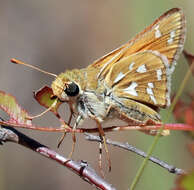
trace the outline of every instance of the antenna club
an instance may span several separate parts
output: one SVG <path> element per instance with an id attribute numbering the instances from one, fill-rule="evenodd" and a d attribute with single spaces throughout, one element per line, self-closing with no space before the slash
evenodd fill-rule
<path id="1" fill-rule="evenodd" d="M 23 65 L 29 67 L 38 71 L 52 76 L 56 78 L 57 76 L 57 75 L 43 70 L 37 67 L 26 63 L 21 61 L 14 58 L 13 57 L 10 61 L 15 64 L 18 64 Z"/>
<path id="2" fill-rule="evenodd" d="M 15 64 L 18 64 L 18 60 L 17 60 L 14 58 L 13 57 L 10 61 Z"/>

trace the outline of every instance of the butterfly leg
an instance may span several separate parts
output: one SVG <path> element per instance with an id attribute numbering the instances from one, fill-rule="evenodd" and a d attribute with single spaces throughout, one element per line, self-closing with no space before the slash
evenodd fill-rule
<path id="1" fill-rule="evenodd" d="M 102 135 L 99 134 L 100 139 L 101 137 L 101 142 L 99 142 L 99 166 L 101 174 L 103 178 L 105 177 L 104 173 L 102 169 L 102 144 L 103 140 Z M 109 106 L 107 110 L 107 114 L 110 112 L 111 108 L 111 106 Z M 111 170 L 110 166 L 111 168 L 111 163 L 109 163 L 109 167 L 110 165 L 109 170 L 110 171 Z M 108 157 L 109 159 L 108 160 L 110 161 L 110 157 L 108 153 Z M 105 142 L 106 144 L 106 141 Z"/>
<path id="2" fill-rule="evenodd" d="M 34 116 L 30 116 L 26 117 L 26 119 L 30 119 L 31 120 L 42 116 L 46 113 L 50 111 L 56 106 L 57 102 L 57 100 L 55 100 L 51 106 L 46 109 L 46 110 L 39 114 Z"/>
<path id="3" fill-rule="evenodd" d="M 72 150 L 69 155 L 68 157 L 71 158 L 75 149 L 75 145 L 76 141 L 75 131 L 78 125 L 82 122 L 83 122 L 83 117 L 80 115 L 78 115 L 78 116 L 75 123 L 73 127 L 72 134 L 72 138 L 73 142 L 72 146 Z"/>
<path id="4" fill-rule="evenodd" d="M 104 178 L 105 177 L 104 173 L 102 169 L 102 141 L 103 141 L 100 135 L 98 136 L 101 138 L 101 142 L 99 142 L 99 160 L 98 160 L 100 172 L 102 177 Z"/>
<path id="5" fill-rule="evenodd" d="M 109 173 L 111 170 L 111 162 L 110 157 L 107 146 L 105 135 L 104 131 L 99 121 L 95 119 L 96 122 L 99 130 L 99 135 L 103 142 L 105 149 L 107 160 L 108 161 Z M 101 158 L 101 154 L 99 157 L 99 166 L 101 170 L 102 166 L 101 161 L 102 163 Z M 100 152 L 102 152 L 101 150 Z"/>
<path id="6" fill-rule="evenodd" d="M 59 148 L 64 139 L 66 135 L 66 131 L 64 129 L 64 132 L 58 143 L 57 147 Z M 67 125 L 68 123 L 68 127 L 69 126 L 71 122 L 72 118 L 74 114 L 73 110 L 70 106 L 70 115 L 68 121 Z"/>

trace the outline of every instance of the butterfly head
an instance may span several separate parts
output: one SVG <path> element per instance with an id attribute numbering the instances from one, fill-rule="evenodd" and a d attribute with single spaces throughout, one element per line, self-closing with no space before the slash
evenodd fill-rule
<path id="1" fill-rule="evenodd" d="M 70 101 L 72 99 L 77 97 L 80 93 L 80 87 L 76 81 L 75 81 L 71 75 L 72 73 L 68 71 L 67 72 L 59 74 L 56 78 L 52 83 L 51 87 L 53 91 L 53 94 L 57 97 L 62 101 Z"/>
<path id="2" fill-rule="evenodd" d="M 32 68 L 41 72 L 52 76 L 56 78 L 55 79 L 52 83 L 51 87 L 53 91 L 53 97 L 57 97 L 58 98 L 62 101 L 69 101 L 79 95 L 81 91 L 81 85 L 83 89 L 83 82 L 80 81 L 83 81 L 83 74 L 81 70 L 79 70 L 75 69 L 71 71 L 67 71 L 58 75 L 45 71 L 35 66 L 28 64 L 16 59 L 11 59 L 11 62 L 17 64 L 26 66 Z"/>

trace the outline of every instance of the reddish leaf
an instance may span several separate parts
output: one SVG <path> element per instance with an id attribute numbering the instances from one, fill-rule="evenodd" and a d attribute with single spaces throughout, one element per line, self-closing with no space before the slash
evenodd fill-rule
<path id="1" fill-rule="evenodd" d="M 188 148 L 194 158 L 194 142 L 190 144 L 188 144 Z"/>
<path id="2" fill-rule="evenodd" d="M 189 95 L 189 96 L 191 100 L 190 103 L 186 103 L 180 100 L 179 100 L 175 106 L 174 110 L 173 113 L 174 111 L 174 116 L 177 121 L 180 122 L 184 123 L 188 125 L 194 126 L 194 95 L 192 94 Z"/>
<path id="3" fill-rule="evenodd" d="M 174 112 L 173 110 L 174 114 L 174 116 L 176 120 L 180 122 L 184 122 L 184 114 L 183 114 L 185 109 L 187 105 L 182 101 L 179 99 L 176 104 L 174 108 Z"/>
<path id="4" fill-rule="evenodd" d="M 7 122 L 18 124 L 31 124 L 31 120 L 26 118 L 30 117 L 29 116 L 28 113 L 24 109 L 20 107 L 16 100 L 13 96 L 2 91 L 0 91 L 0 109 L 1 109 L 7 113 L 10 117 L 9 121 Z"/>
<path id="5" fill-rule="evenodd" d="M 56 99 L 52 99 L 53 95 L 54 96 L 53 92 L 51 88 L 47 86 L 44 86 L 44 87 L 34 93 L 34 97 L 38 102 L 41 105 L 47 108 L 51 107 L 51 106 L 54 102 L 55 100 L 56 102 Z M 51 110 L 56 116 L 60 115 L 58 113 L 58 110 L 59 106 L 63 103 L 59 101 L 58 100 L 56 106 L 51 109 Z"/>
<path id="6" fill-rule="evenodd" d="M 194 170 L 192 170 L 192 171 L 184 175 L 179 176 L 176 181 L 177 187 L 172 190 L 193 190 L 194 188 Z"/>
<path id="7" fill-rule="evenodd" d="M 190 125 L 194 125 L 194 109 L 193 111 L 192 107 L 187 107 L 189 108 L 185 109 L 185 122 Z"/>
<path id="8" fill-rule="evenodd" d="M 62 128 L 51 127 L 45 126 L 40 126 L 32 124 L 32 122 L 29 118 L 29 115 L 26 110 L 25 110 L 18 104 L 16 100 L 13 96 L 2 91 L 0 91 L 0 109 L 1 109 L 9 115 L 10 117 L 8 121 L 2 121 L 0 117 L 0 125 L 9 126 L 13 127 L 29 129 L 42 131 L 55 132 L 62 132 L 65 130 Z M 70 129 L 68 125 L 66 131 L 69 132 L 71 131 L 71 127 Z"/>

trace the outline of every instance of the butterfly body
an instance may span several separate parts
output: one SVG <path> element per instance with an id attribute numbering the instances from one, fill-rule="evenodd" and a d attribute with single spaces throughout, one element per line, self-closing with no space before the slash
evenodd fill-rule
<path id="1" fill-rule="evenodd" d="M 161 122 L 160 117 L 156 110 L 155 111 L 156 107 L 147 104 L 147 105 L 142 102 L 134 101 L 133 98 L 128 97 L 124 94 L 119 95 L 116 84 L 120 84 L 119 79 L 122 80 L 122 75 L 118 78 L 116 76 L 114 81 L 111 80 L 109 74 L 105 79 L 100 77 L 99 78 L 100 68 L 89 68 L 78 70 L 77 69 L 60 74 L 52 84 L 53 93 L 63 101 L 68 102 L 72 109 L 73 113 L 81 117 L 79 124 L 85 119 L 89 118 L 94 119 L 101 123 L 113 118 L 117 118 L 122 120 L 126 122 L 130 125 L 138 125 L 155 124 Z M 67 96 L 64 90 L 66 85 L 73 82 L 79 87 L 79 93 L 75 96 Z M 135 55 L 127 57 L 127 61 L 124 60 L 125 63 L 121 62 L 117 62 L 116 64 L 123 66 L 126 62 L 127 67 L 129 64 L 128 62 Z M 133 84 L 133 81 L 130 82 L 130 76 L 125 75 L 129 84 Z M 141 54 L 148 53 L 153 54 L 154 59 L 156 55 L 148 51 L 139 53 Z M 131 94 L 136 93 L 135 89 L 131 89 Z M 113 72 L 109 71 L 110 75 L 115 74 L 113 68 Z M 133 64 L 134 68 L 139 69 Z M 140 73 L 142 67 L 140 65 Z M 155 74 L 157 78 L 157 71 Z M 144 71 L 144 66 L 142 71 Z"/>
<path id="2" fill-rule="evenodd" d="M 69 157 L 71 157 L 74 150 L 76 140 L 75 135 L 75 130 L 85 119 L 89 118 L 95 121 L 99 131 L 99 135 L 102 140 L 99 145 L 100 154 L 99 159 L 99 165 L 102 170 L 101 163 L 102 141 L 104 144 L 110 171 L 111 164 L 103 128 L 103 123 L 110 119 L 116 118 L 126 122 L 128 126 L 137 125 L 138 129 L 150 135 L 157 135 L 157 130 L 144 130 L 143 126 L 161 124 L 161 119 L 158 112 L 159 108 L 165 108 L 170 106 L 171 77 L 180 54 L 183 48 L 186 36 L 186 22 L 182 10 L 178 8 L 173 8 L 165 13 L 157 19 L 149 26 L 129 41 L 115 50 L 102 57 L 84 69 L 78 69 L 68 70 L 58 75 L 50 73 L 38 68 L 15 59 L 11 59 L 12 62 L 30 67 L 44 73 L 55 77 L 50 89 L 46 88 L 46 94 L 45 93 L 45 88 L 40 91 L 41 94 L 49 95 L 49 103 L 44 104 L 44 95 L 40 104 L 48 108 L 48 109 L 38 115 L 30 118 L 38 117 L 49 111 L 53 111 L 60 120 L 65 133 L 59 142 L 58 147 L 64 139 L 66 133 L 66 129 L 72 131 L 73 146 Z M 63 121 L 56 110 L 62 102 L 68 103 L 70 108 L 71 114 L 68 122 Z M 71 120 L 73 115 L 77 118 L 72 128 L 71 126 Z M 159 134 L 164 135 L 169 135 L 169 130 L 164 130 Z M 121 129 L 121 126 L 113 130 Z"/>
<path id="3" fill-rule="evenodd" d="M 94 120 L 100 125 L 109 119 L 118 118 L 126 122 L 130 125 L 136 124 L 141 126 L 149 124 L 153 124 L 162 123 L 158 112 L 158 108 L 164 108 L 170 105 L 171 76 L 174 70 L 178 57 L 182 50 L 185 39 L 185 20 L 181 9 L 175 8 L 165 13 L 152 24 L 127 43 L 115 50 L 99 59 L 84 69 L 68 71 L 57 76 L 51 87 L 55 96 L 61 100 L 68 102 L 72 111 L 78 116 L 76 122 L 76 128 L 85 118 L 90 118 Z M 151 131 L 149 134 L 153 134 Z"/>

